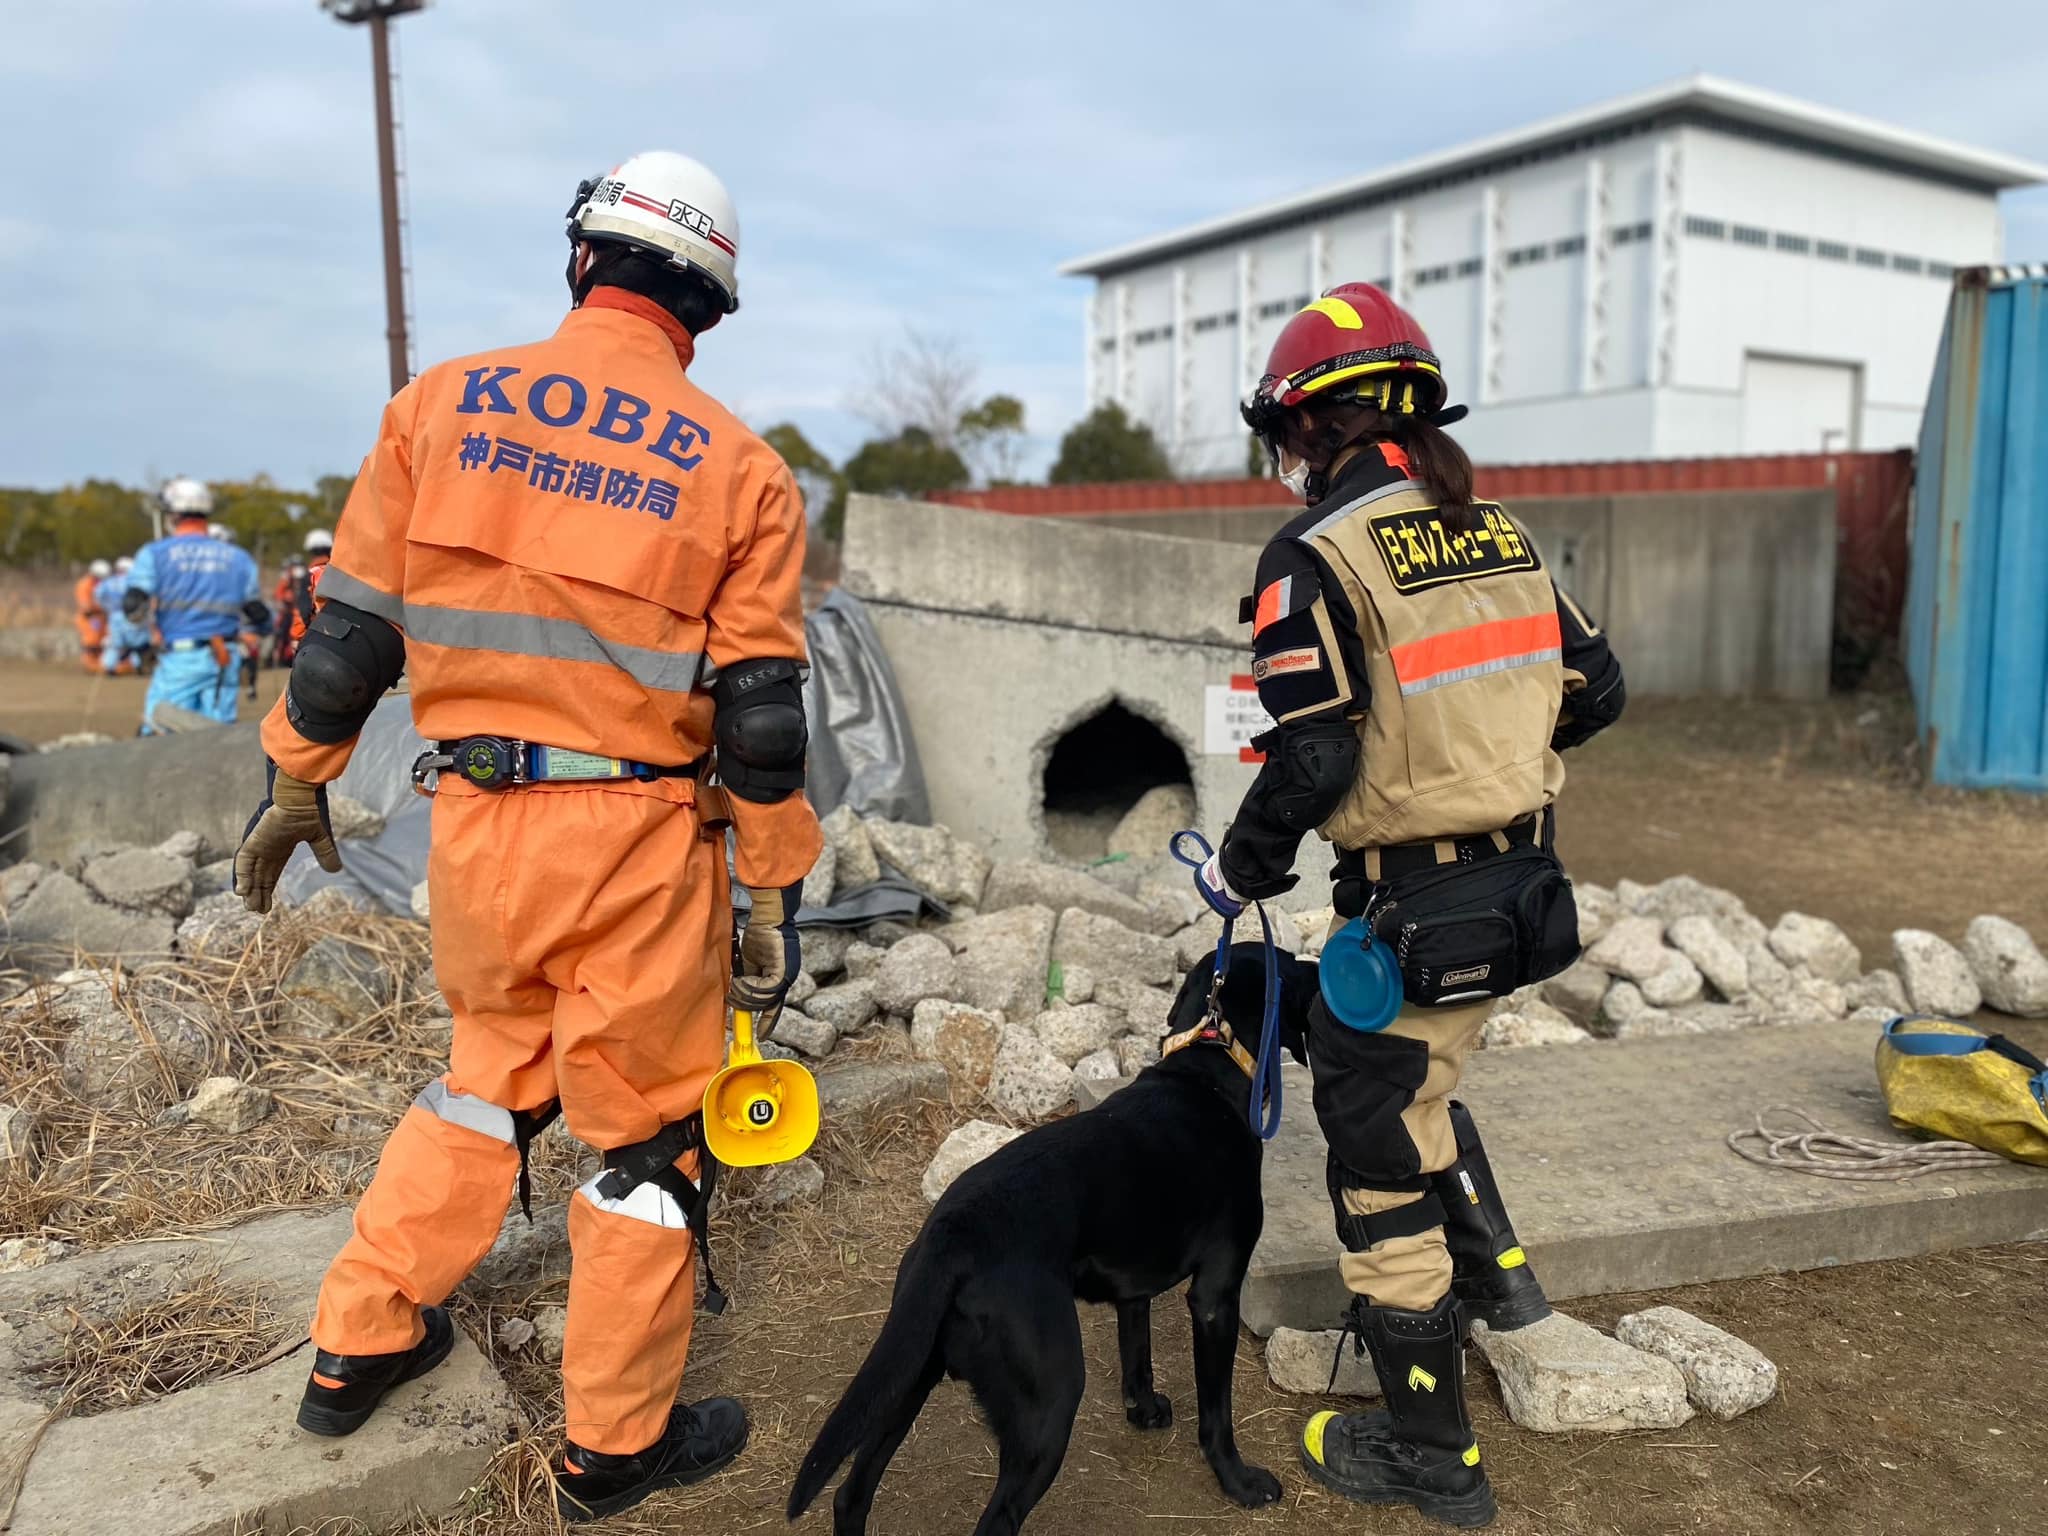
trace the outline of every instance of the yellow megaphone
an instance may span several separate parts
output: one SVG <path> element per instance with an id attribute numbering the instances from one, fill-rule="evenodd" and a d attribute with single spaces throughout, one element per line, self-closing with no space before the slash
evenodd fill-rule
<path id="1" fill-rule="evenodd" d="M 705 1146 L 718 1161 L 730 1167 L 752 1167 L 786 1162 L 801 1156 L 815 1142 L 820 1126 L 820 1101 L 816 1080 L 807 1069 L 793 1061 L 763 1059 L 755 1044 L 752 1012 L 734 1010 L 734 1038 L 726 1066 L 711 1079 L 704 1100 Z"/>

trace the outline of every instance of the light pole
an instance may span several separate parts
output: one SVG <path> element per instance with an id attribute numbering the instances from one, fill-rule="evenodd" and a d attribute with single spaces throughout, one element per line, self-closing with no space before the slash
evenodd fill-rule
<path id="1" fill-rule="evenodd" d="M 388 32 L 388 23 L 399 16 L 422 10 L 428 0 L 321 0 L 322 8 L 339 21 L 349 24 L 368 24 L 371 42 L 375 96 L 387 316 L 387 340 L 391 389 L 394 394 L 410 380 L 405 293 L 405 277 Z"/>

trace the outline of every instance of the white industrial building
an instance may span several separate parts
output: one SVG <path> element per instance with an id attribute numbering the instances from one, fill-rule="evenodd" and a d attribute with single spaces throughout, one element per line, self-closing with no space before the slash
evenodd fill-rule
<path id="1" fill-rule="evenodd" d="M 1456 433 L 1480 462 L 1501 463 L 1889 448 L 1915 440 L 1955 268 L 2001 259 L 2000 191 L 2048 180 L 2048 169 L 1702 76 L 1067 263 L 1061 272 L 1095 278 L 1084 337 L 1089 406 L 1113 399 L 1153 428 L 1184 475 L 1243 474 L 1248 444 L 1235 404 L 1259 375 L 1276 331 L 1312 294 L 1360 278 L 1386 287 L 1422 322 L 1443 360 L 1453 399 L 1474 408 Z"/>

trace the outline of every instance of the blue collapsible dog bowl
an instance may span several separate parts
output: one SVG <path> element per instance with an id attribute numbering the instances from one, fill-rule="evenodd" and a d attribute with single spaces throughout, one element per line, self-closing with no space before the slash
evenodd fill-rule
<path id="1" fill-rule="evenodd" d="M 1327 1009 L 1338 1022 L 1363 1034 L 1382 1031 L 1394 1020 L 1403 1003 L 1403 987 L 1398 965 L 1389 947 L 1376 939 L 1362 918 L 1352 918 L 1328 938 L 1319 960 L 1319 988 Z"/>

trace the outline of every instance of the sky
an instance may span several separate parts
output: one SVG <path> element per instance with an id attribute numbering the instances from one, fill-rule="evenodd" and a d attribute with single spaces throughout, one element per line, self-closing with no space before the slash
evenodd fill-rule
<path id="1" fill-rule="evenodd" d="M 702 340 L 692 375 L 758 429 L 791 419 L 836 459 L 870 435 L 858 401 L 869 359 L 910 327 L 956 339 L 979 364 L 981 389 L 1023 399 L 1038 467 L 1081 408 L 1083 280 L 1056 276 L 1059 261 L 1704 70 L 1966 143 L 2048 161 L 2048 17 L 2037 0 L 1988 0 L 1957 11 L 1889 0 L 1723 0 L 1713 7 L 1645 6 L 1638 0 L 1456 0 L 1456 4 L 1049 0 L 1009 8 L 907 0 L 441 0 L 397 24 L 419 362 L 545 336 L 565 308 L 563 213 L 578 180 L 641 148 L 678 148 L 720 172 L 741 213 L 743 308 Z M 223 480 L 264 472 L 289 485 L 354 468 L 372 440 L 387 386 L 368 38 L 303 0 L 0 0 L 0 474 L 0 485 L 54 486 L 94 475 L 142 485 L 176 472 Z M 2007 260 L 2048 260 L 2048 188 L 2006 197 Z"/>

